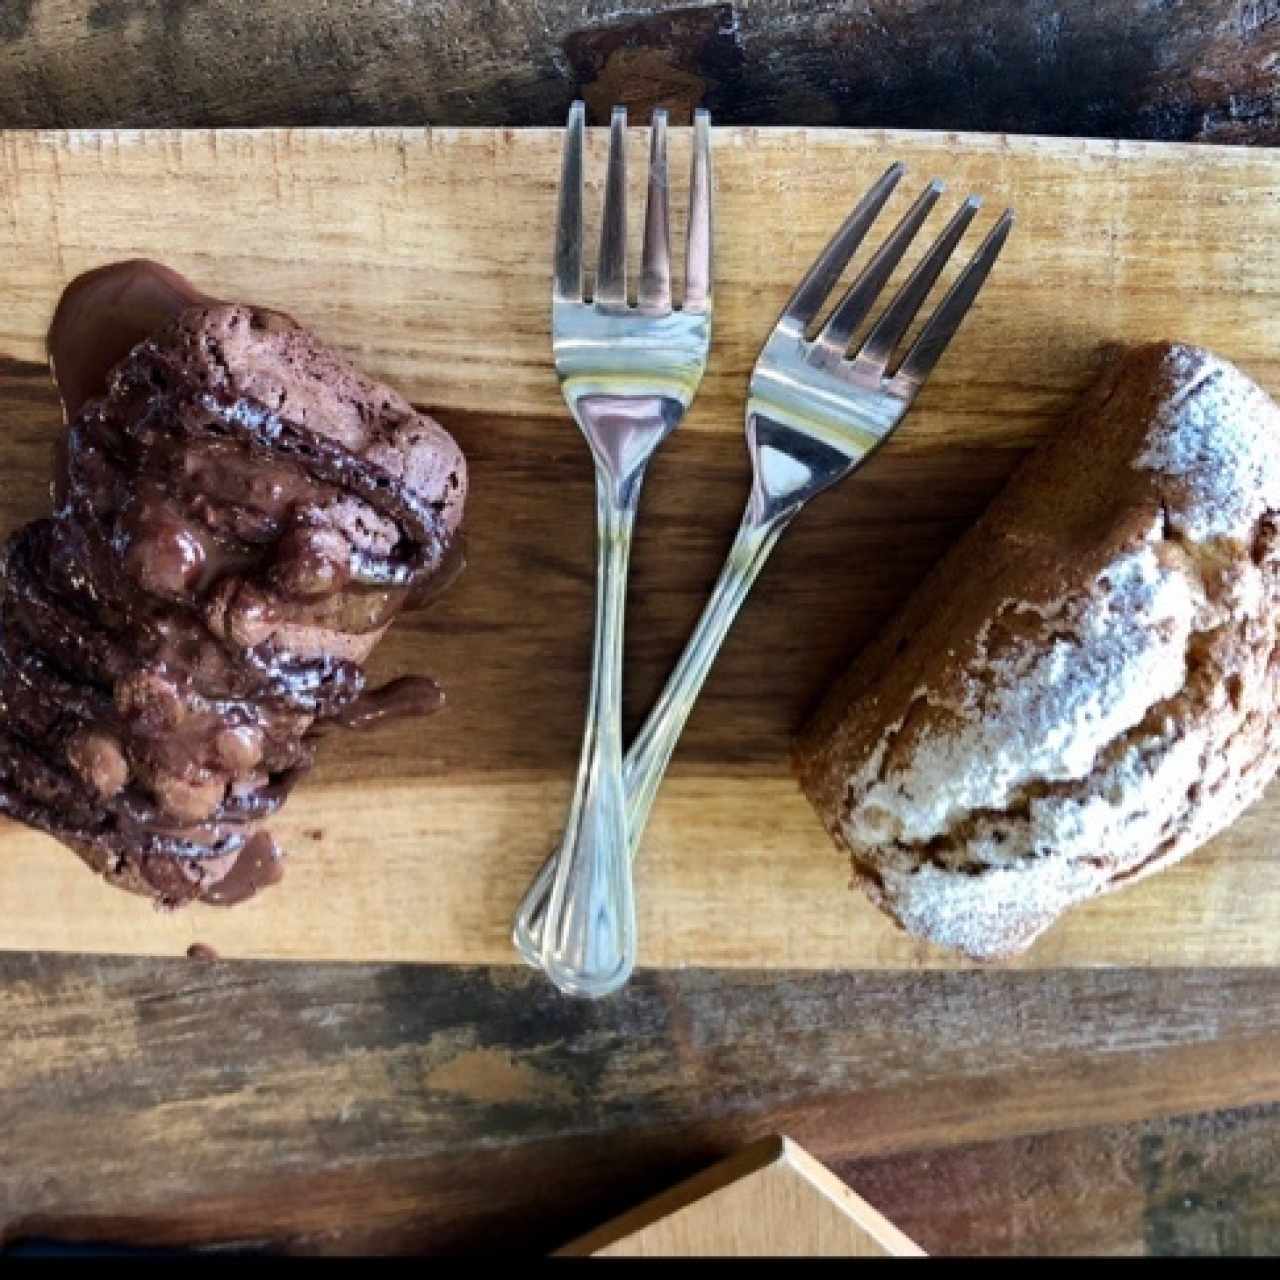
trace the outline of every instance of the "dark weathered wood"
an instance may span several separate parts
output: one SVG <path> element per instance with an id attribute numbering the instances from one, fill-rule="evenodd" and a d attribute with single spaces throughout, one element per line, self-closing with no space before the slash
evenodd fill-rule
<path id="1" fill-rule="evenodd" d="M 303 1251 L 551 1247 L 758 1135 L 789 1132 L 933 1251 L 1168 1246 L 1205 1228 L 1176 1217 L 1174 1194 L 1190 1182 L 1180 1151 L 1198 1151 L 1206 1196 L 1221 1164 L 1243 1165 L 1240 1133 L 1256 1122 L 1176 1130 L 1165 1159 L 1145 1135 L 1174 1133 L 1159 1117 L 1280 1097 L 1280 1004 L 1270 972 L 966 976 L 644 974 L 620 999 L 599 1005 L 565 1002 L 529 972 L 404 967 L 292 966 L 0 956 L 0 1135 L 0 1233 L 57 1234 L 154 1243 L 268 1242 Z M 1257 1243 L 1277 1228 L 1264 1205 L 1274 1160 L 1234 1192 L 1258 1221 L 1238 1227 Z M 982 1184 L 983 1221 L 966 1218 L 961 1196 Z M 1276 1120 L 1260 1112 L 1258 1146 Z M 937 1189 L 919 1171 L 940 1169 Z"/>
<path id="2" fill-rule="evenodd" d="M 1176 4 L 1134 4 L 1129 0 L 829 0 L 799 5 L 790 0 L 557 3 L 553 0 L 454 0 L 294 0 L 286 5 L 244 0 L 8 0 L 0 9 L 0 125 L 415 124 L 558 125 L 571 98 L 583 94 L 597 113 L 619 100 L 641 113 L 661 102 L 683 117 L 697 104 L 708 105 L 721 123 L 840 124 L 1254 142 L 1279 138 L 1274 61 L 1280 46 L 1280 11 L 1271 0 L 1189 0 Z"/>
<path id="3" fill-rule="evenodd" d="M 1000 1142 L 836 1164 L 840 1174 L 923 1245 L 937 1252 L 984 1254 L 1030 1253 L 1043 1254 L 1152 1253 L 1160 1255 L 1275 1255 L 1280 1249 L 1280 1111 L 1275 1104 L 1215 1114 L 1161 1118 L 1130 1124 L 1016 1138 Z"/>

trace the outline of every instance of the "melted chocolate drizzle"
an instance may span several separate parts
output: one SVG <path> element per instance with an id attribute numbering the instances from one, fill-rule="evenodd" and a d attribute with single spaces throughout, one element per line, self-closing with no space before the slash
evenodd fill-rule
<path id="1" fill-rule="evenodd" d="M 443 703 L 440 688 L 427 677 L 406 677 L 367 691 L 361 661 L 400 607 L 419 607 L 450 584 L 462 566 L 461 539 L 450 533 L 441 508 L 384 467 L 235 388 L 230 372 L 200 324 L 211 312 L 241 318 L 157 263 L 129 262 L 87 273 L 69 286 L 55 313 L 47 345 L 69 424 L 58 456 L 54 516 L 20 529 L 5 546 L 0 620 L 0 810 L 58 836 L 113 880 L 175 905 L 194 898 L 229 906 L 280 880 L 283 855 L 253 824 L 279 809 L 311 764 L 316 737 L 327 724 L 363 730 L 397 716 L 429 714 Z M 249 327 L 297 330 L 288 316 L 249 309 Z M 332 513 L 354 503 L 362 515 L 356 533 Z M 320 634 L 347 638 L 302 647 L 298 639 Z M 366 526 L 395 532 L 369 542 Z"/>

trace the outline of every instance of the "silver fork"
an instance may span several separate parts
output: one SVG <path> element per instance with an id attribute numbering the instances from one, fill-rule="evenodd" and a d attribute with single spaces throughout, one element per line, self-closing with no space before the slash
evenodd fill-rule
<path id="1" fill-rule="evenodd" d="M 554 859 L 538 946 L 542 967 L 562 992 L 587 996 L 601 995 L 624 983 L 634 964 L 636 937 L 630 849 L 622 775 L 621 686 L 626 580 L 634 519 L 648 460 L 683 417 L 701 381 L 709 351 L 711 312 L 711 199 L 708 114 L 700 110 L 695 117 L 683 300 L 679 309 L 672 304 L 665 111 L 653 112 L 641 274 L 635 307 L 628 303 L 624 107 L 613 108 L 599 257 L 591 300 L 585 298 L 582 233 L 584 106 L 579 101 L 570 110 L 564 145 L 554 263 L 552 330 L 554 360 L 563 395 L 592 452 L 596 470 L 598 567 L 592 675 L 577 780 L 562 844 Z"/>
<path id="2" fill-rule="evenodd" d="M 745 431 L 753 470 L 752 487 L 742 521 L 715 588 L 676 667 L 627 754 L 623 767 L 631 855 L 636 852 L 658 789 L 678 739 L 718 651 L 749 590 L 779 538 L 807 501 L 850 475 L 900 424 L 978 294 L 1012 227 L 1012 209 L 1002 215 L 891 373 L 890 360 L 979 208 L 980 198 L 968 196 L 853 353 L 849 345 L 943 190 L 941 182 L 932 181 L 857 276 L 814 338 L 807 336 L 839 278 L 906 170 L 894 163 L 864 195 L 798 285 L 762 349 L 749 382 Z M 525 958 L 535 964 L 552 869 L 548 861 L 525 899 L 523 932 L 515 940 Z"/>

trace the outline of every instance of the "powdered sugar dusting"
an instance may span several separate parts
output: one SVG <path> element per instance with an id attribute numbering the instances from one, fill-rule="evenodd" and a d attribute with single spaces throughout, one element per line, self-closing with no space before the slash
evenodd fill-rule
<path id="1" fill-rule="evenodd" d="M 1053 858 L 990 870 L 979 876 L 962 876 L 927 864 L 907 873 L 888 871 L 883 875 L 885 890 L 894 903 L 894 912 L 907 930 L 975 958 L 992 958 L 1022 949 L 1048 928 L 1065 908 L 1105 890 L 1105 877 L 1097 868 Z"/>
<path id="2" fill-rule="evenodd" d="M 1135 463 L 1137 467 L 1164 473 L 1185 489 L 1186 501 L 1169 514 L 1172 528 L 1197 542 L 1217 536 L 1244 539 L 1267 505 L 1280 491 L 1280 411 L 1272 400 L 1244 374 L 1215 355 L 1176 345 L 1165 357 L 1175 377 L 1186 380 L 1181 392 L 1161 407 L 1149 434 L 1147 448 Z"/>
<path id="3" fill-rule="evenodd" d="M 972 706 L 958 731 L 928 730 L 913 748 L 909 770 L 878 778 L 879 760 L 863 775 L 859 801 L 850 814 L 844 831 L 851 843 L 873 842 L 890 831 L 898 841 L 928 842 L 975 810 L 1002 809 L 1029 780 L 1059 781 L 1082 778 L 1090 772 L 1102 747 L 1139 722 L 1154 703 L 1173 694 L 1184 681 L 1186 644 L 1195 621 L 1200 592 L 1187 575 L 1163 566 L 1150 545 L 1111 564 L 1104 575 L 1110 585 L 1084 597 L 1068 610 L 1071 628 L 1054 635 L 1046 647 L 1035 638 L 981 667 L 971 680 Z"/>

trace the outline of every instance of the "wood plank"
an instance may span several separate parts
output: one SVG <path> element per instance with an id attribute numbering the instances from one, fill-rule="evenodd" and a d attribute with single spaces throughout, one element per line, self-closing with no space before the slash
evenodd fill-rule
<path id="1" fill-rule="evenodd" d="M 600 1004 L 564 1001 L 538 976 L 521 970 L 230 963 L 0 954 L 0 1242 L 34 1234 L 167 1245 L 244 1242 L 300 1252 L 550 1251 L 769 1132 L 787 1132 L 931 1254 L 1212 1249 L 1216 1224 L 1226 1245 L 1273 1253 L 1279 1227 L 1280 1015 L 1272 973 L 1250 970 L 956 974 L 642 972 L 619 999 Z M 1171 1123 L 1167 1116 L 1240 1107 L 1217 1121 Z"/>
<path id="2" fill-rule="evenodd" d="M 637 1257 L 858 1257 L 923 1256 L 923 1251 L 884 1217 L 791 1139 L 771 1135 L 605 1224 L 558 1251 L 562 1256 Z"/>
<path id="3" fill-rule="evenodd" d="M 55 408 L 40 375 L 41 335 L 61 284 L 83 267 L 140 251 L 164 258 L 211 290 L 289 308 L 418 401 L 436 407 L 474 461 L 470 573 L 433 612 L 398 627 L 378 658 L 378 671 L 433 670 L 449 687 L 452 707 L 432 725 L 334 744 L 279 826 L 296 853 L 283 888 L 231 913 L 201 908 L 170 918 L 101 887 L 53 843 L 9 824 L 0 833 L 0 945 L 174 954 L 199 939 L 230 955 L 510 962 L 509 914 L 559 825 L 574 760 L 589 641 L 592 547 L 586 450 L 565 422 L 547 364 L 546 255 L 560 139 L 553 131 L 339 130 L 322 132 L 12 133 L 0 136 L 0 456 L 7 466 L 0 530 L 41 510 Z M 787 292 L 849 202 L 894 154 L 908 160 L 917 179 L 933 172 L 1020 210 L 1020 225 L 984 296 L 901 434 L 858 478 L 808 511 L 767 572 L 708 687 L 656 812 L 641 871 L 642 961 L 654 965 L 950 967 L 954 959 L 904 938 L 846 887 L 846 871 L 788 778 L 785 743 L 814 696 L 996 489 L 1022 450 L 1045 433 L 1088 378 L 1101 342 L 1173 335 L 1217 348 L 1278 390 L 1276 306 L 1280 267 L 1266 248 L 1280 226 L 1280 157 L 1271 151 L 932 134 L 740 129 L 717 131 L 720 279 L 715 353 L 699 403 L 655 467 L 641 524 L 631 615 L 629 714 L 634 725 L 678 650 L 723 554 L 744 489 L 740 426 L 744 375 Z M 1273 794 L 1216 844 L 1169 873 L 1073 913 L 1019 965 L 1269 964 L 1279 960 L 1280 800 Z M 602 172 L 604 135 L 592 132 L 591 174 Z M 687 133 L 675 133 L 676 162 L 687 153 Z"/>

